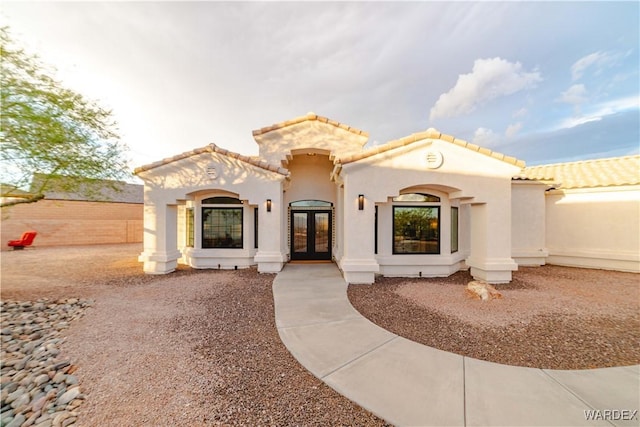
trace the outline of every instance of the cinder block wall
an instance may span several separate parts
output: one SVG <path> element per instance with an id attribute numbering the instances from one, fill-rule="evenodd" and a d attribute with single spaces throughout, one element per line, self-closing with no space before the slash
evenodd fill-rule
<path id="1" fill-rule="evenodd" d="M 53 246 L 131 243 L 141 242 L 143 233 L 143 204 L 83 201 L 45 200 L 34 203 L 17 205 L 2 209 L 1 237 L 2 241 L 2 250 L 8 250 L 7 241 L 20 238 L 24 231 L 33 230 L 39 232 L 33 246 Z"/>

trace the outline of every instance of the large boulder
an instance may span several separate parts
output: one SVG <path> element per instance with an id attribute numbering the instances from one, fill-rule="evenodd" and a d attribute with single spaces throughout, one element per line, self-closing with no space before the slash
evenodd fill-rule
<path id="1" fill-rule="evenodd" d="M 499 299 L 503 297 L 492 285 L 485 282 L 477 281 L 473 281 L 468 283 L 465 292 L 469 298 L 480 299 L 486 301 L 492 299 Z"/>

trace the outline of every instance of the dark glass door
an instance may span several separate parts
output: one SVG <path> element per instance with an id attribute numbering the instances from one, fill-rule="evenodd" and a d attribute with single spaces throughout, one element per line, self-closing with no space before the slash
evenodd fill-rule
<path id="1" fill-rule="evenodd" d="M 331 211 L 307 210 L 297 210 L 291 212 L 291 260 L 331 260 Z"/>

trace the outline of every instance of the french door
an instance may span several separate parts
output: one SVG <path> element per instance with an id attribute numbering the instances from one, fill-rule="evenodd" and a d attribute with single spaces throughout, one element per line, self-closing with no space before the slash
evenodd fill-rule
<path id="1" fill-rule="evenodd" d="M 331 260 L 331 237 L 332 233 L 331 214 L 331 210 L 291 210 L 291 260 Z"/>

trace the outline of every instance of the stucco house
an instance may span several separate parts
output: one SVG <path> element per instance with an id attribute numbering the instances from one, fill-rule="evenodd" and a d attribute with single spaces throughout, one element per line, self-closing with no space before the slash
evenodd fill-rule
<path id="1" fill-rule="evenodd" d="M 260 272 L 278 272 L 289 262 L 335 260 L 348 283 L 373 283 L 376 275 L 428 277 L 446 276 L 467 268 L 475 278 L 493 283 L 508 283 L 519 265 L 543 265 L 550 259 L 547 216 L 548 190 L 559 187 L 553 175 L 528 171 L 521 160 L 500 154 L 431 129 L 367 149 L 363 148 L 368 139 L 368 133 L 312 113 L 252 132 L 260 153 L 253 157 L 231 152 L 213 144 L 135 169 L 135 173 L 144 181 L 144 250 L 139 258 L 148 274 L 171 273 L 180 262 L 196 268 L 244 268 L 255 265 Z M 629 184 L 631 201 L 626 214 L 636 216 L 640 179 Z M 637 270 L 638 259 L 637 242 L 629 242 L 628 265 Z"/>

